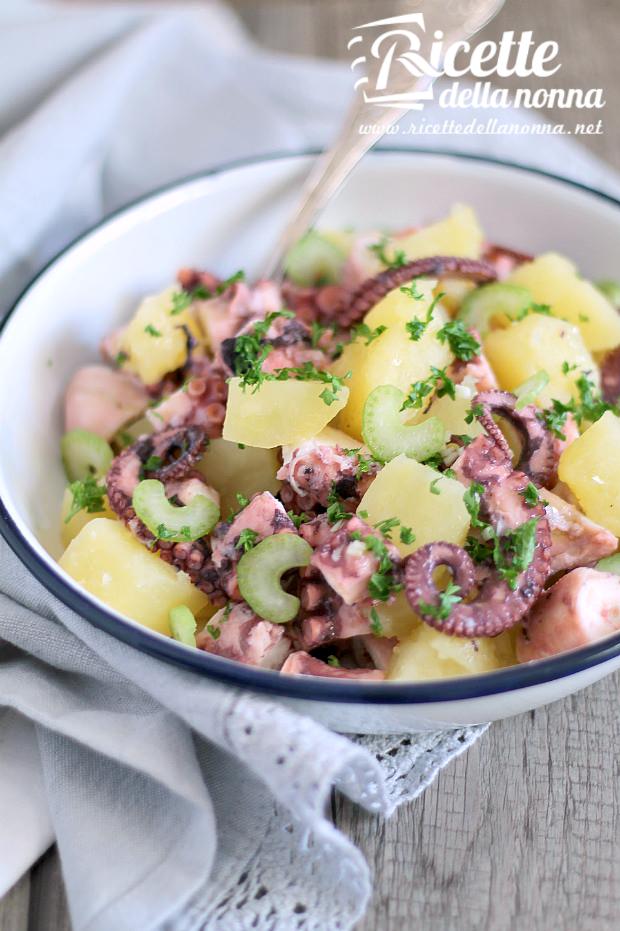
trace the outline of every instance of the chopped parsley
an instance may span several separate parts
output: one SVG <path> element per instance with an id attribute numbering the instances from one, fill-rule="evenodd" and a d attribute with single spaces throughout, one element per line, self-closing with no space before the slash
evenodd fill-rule
<path id="1" fill-rule="evenodd" d="M 474 482 L 466 490 L 463 496 L 463 502 L 470 516 L 470 523 L 473 528 L 483 528 L 488 525 L 479 518 L 479 514 L 481 501 L 481 497 L 484 492 L 484 485 Z"/>
<path id="2" fill-rule="evenodd" d="M 401 286 L 400 291 L 405 294 L 412 299 L 417 301 L 424 299 L 424 294 L 417 289 L 416 280 L 414 279 L 410 286 Z"/>
<path id="3" fill-rule="evenodd" d="M 245 388 L 251 386 L 255 391 L 267 377 L 266 373 L 262 372 L 262 365 L 273 347 L 269 343 L 265 343 L 266 334 L 275 320 L 281 317 L 291 318 L 295 315 L 290 311 L 278 311 L 267 314 L 263 321 L 256 322 L 249 331 L 236 337 L 234 345 L 234 373 L 241 378 L 241 386 Z"/>
<path id="4" fill-rule="evenodd" d="M 249 498 L 238 491 L 235 496 L 240 508 L 245 508 L 250 502 Z"/>
<path id="5" fill-rule="evenodd" d="M 454 435 L 454 439 L 459 442 L 464 446 L 467 446 L 472 443 L 474 438 L 467 434 L 461 434 L 459 435 Z"/>
<path id="6" fill-rule="evenodd" d="M 304 512 L 298 515 L 291 510 L 290 509 L 287 513 L 289 517 L 293 523 L 296 529 L 299 529 L 302 524 L 309 521 L 310 517 Z"/>
<path id="7" fill-rule="evenodd" d="M 473 404 L 470 410 L 465 417 L 465 423 L 472 424 L 474 420 L 482 416 L 484 412 L 484 409 L 481 403 Z"/>
<path id="8" fill-rule="evenodd" d="M 409 545 L 415 542 L 416 536 L 412 529 L 408 527 L 400 527 L 399 535 L 401 543 L 405 545 Z"/>
<path id="9" fill-rule="evenodd" d="M 144 332 L 153 337 L 161 337 L 162 335 L 161 331 L 157 329 L 154 325 L 149 323 L 144 328 Z"/>
<path id="10" fill-rule="evenodd" d="M 354 325 L 351 329 L 352 341 L 354 341 L 361 338 L 365 340 L 365 346 L 369 346 L 372 342 L 385 332 L 388 326 L 380 325 L 374 329 L 372 329 L 365 323 L 361 323 Z"/>
<path id="11" fill-rule="evenodd" d="M 328 504 L 326 512 L 327 519 L 331 523 L 336 523 L 340 521 L 349 519 L 351 514 L 343 508 L 343 507 L 336 490 L 336 483 L 334 482 L 328 496 Z"/>
<path id="12" fill-rule="evenodd" d="M 424 615 L 444 620 L 450 616 L 453 606 L 463 600 L 460 594 L 460 587 L 451 581 L 445 589 L 439 593 L 439 603 L 435 605 L 422 601 L 418 602 L 418 610 Z"/>
<path id="13" fill-rule="evenodd" d="M 143 468 L 144 471 L 151 471 L 156 470 L 160 468 L 162 464 L 162 458 L 155 455 L 150 455 L 144 463 Z"/>
<path id="14" fill-rule="evenodd" d="M 79 511 L 84 510 L 88 513 L 96 513 L 104 511 L 105 507 L 104 500 L 106 489 L 104 485 L 99 483 L 93 476 L 89 476 L 83 480 L 77 480 L 69 484 L 69 490 L 72 496 L 72 504 L 64 521 L 67 525 Z"/>
<path id="15" fill-rule="evenodd" d="M 170 530 L 163 524 L 159 524 L 157 528 L 157 532 L 156 534 L 157 538 L 164 541 L 168 541 L 180 535 L 185 540 L 189 542 L 191 541 L 192 535 L 191 530 L 189 526 L 184 526 L 178 531 Z"/>
<path id="16" fill-rule="evenodd" d="M 170 313 L 171 316 L 175 316 L 181 313 L 190 306 L 195 295 L 195 291 L 191 294 L 186 291 L 178 291 L 173 293 L 172 297 Z"/>
<path id="17" fill-rule="evenodd" d="M 566 440 L 566 436 L 563 431 L 567 420 L 568 414 L 572 412 L 574 408 L 574 401 L 570 404 L 566 404 L 554 398 L 551 403 L 551 407 L 538 412 L 538 417 L 553 434 L 555 437 L 561 440 Z"/>
<path id="18" fill-rule="evenodd" d="M 368 246 L 369 251 L 373 253 L 386 268 L 400 268 L 407 264 L 407 258 L 405 252 L 400 249 L 395 249 L 394 253 L 392 258 L 388 257 L 385 250 L 389 243 L 388 237 L 383 237 L 379 242 Z"/>
<path id="19" fill-rule="evenodd" d="M 540 500 L 538 488 L 530 481 L 521 494 L 526 504 L 530 506 L 534 506 L 538 504 Z"/>
<path id="20" fill-rule="evenodd" d="M 392 518 L 388 518 L 374 525 L 376 529 L 377 529 L 381 532 L 383 536 L 390 538 L 392 529 L 400 525 L 400 520 L 394 517 Z"/>
<path id="21" fill-rule="evenodd" d="M 241 549 L 245 554 L 256 545 L 258 537 L 258 532 L 249 528 L 247 528 L 242 530 L 235 544 L 236 549 Z"/>
<path id="22" fill-rule="evenodd" d="M 129 358 L 128 352 L 122 350 L 117 353 L 114 359 L 114 363 L 120 368 Z"/>
<path id="23" fill-rule="evenodd" d="M 326 405 L 330 406 L 338 397 L 340 391 L 344 386 L 344 380 L 350 377 L 352 373 L 350 371 L 339 377 L 327 371 L 317 369 L 312 362 L 306 361 L 301 366 L 277 370 L 273 375 L 262 373 L 265 380 L 276 380 L 280 381 L 292 379 L 299 381 L 313 381 L 323 383 L 327 386 L 319 395 Z"/>
<path id="24" fill-rule="evenodd" d="M 572 371 L 576 370 L 577 366 L 576 364 L 570 364 L 567 360 L 563 361 L 561 368 L 563 373 L 564 374 L 568 374 Z"/>
<path id="25" fill-rule="evenodd" d="M 327 657 L 327 664 L 332 667 L 341 667 L 341 664 L 338 658 L 334 655 L 331 655 Z"/>
<path id="26" fill-rule="evenodd" d="M 215 641 L 220 637 L 221 632 L 220 628 L 215 626 L 212 624 L 206 624 L 206 630 Z"/>
<path id="27" fill-rule="evenodd" d="M 223 294 L 228 288 L 237 283 L 245 280 L 245 274 L 243 270 L 239 270 L 228 278 L 223 280 L 216 288 L 216 294 L 219 295 Z"/>
<path id="28" fill-rule="evenodd" d="M 455 400 L 455 387 L 454 382 L 446 375 L 446 368 L 441 369 L 431 366 L 431 376 L 424 380 L 420 380 L 412 384 L 407 396 L 400 409 L 402 411 L 409 408 L 421 408 L 424 403 L 424 399 L 434 391 L 439 398 L 446 395 Z"/>
<path id="29" fill-rule="evenodd" d="M 532 302 L 530 305 L 524 308 L 516 314 L 512 316 L 508 315 L 513 322 L 520 322 L 528 316 L 533 313 L 549 316 L 552 314 L 551 308 L 549 305 Z"/>
<path id="30" fill-rule="evenodd" d="M 321 339 L 324 334 L 328 329 L 328 327 L 321 324 L 314 320 L 311 325 L 311 346 L 316 349 Z"/>
<path id="31" fill-rule="evenodd" d="M 459 360 L 467 362 L 480 354 L 481 346 L 477 339 L 472 335 L 461 320 L 451 320 L 442 327 L 437 333 L 437 338 L 442 344 L 447 342 L 451 351 Z"/>
<path id="32" fill-rule="evenodd" d="M 372 607 L 370 611 L 370 629 L 372 633 L 376 636 L 383 636 L 383 627 L 378 613 L 375 607 Z"/>
<path id="33" fill-rule="evenodd" d="M 535 552 L 538 518 L 532 518 L 513 531 L 494 538 L 493 560 L 500 576 L 506 581 L 511 589 L 516 589 L 518 576 L 530 566 Z"/>
<path id="34" fill-rule="evenodd" d="M 368 591 L 372 599 L 387 602 L 392 594 L 402 589 L 402 584 L 396 581 L 394 574 L 394 567 L 385 542 L 370 533 L 363 538 L 366 548 L 378 558 L 378 569 L 373 573 L 368 583 Z"/>
<path id="35" fill-rule="evenodd" d="M 436 495 L 440 495 L 441 493 L 440 489 L 438 488 L 438 484 L 441 479 L 441 476 L 438 476 L 437 478 L 431 481 L 429 488 L 431 494 Z"/>

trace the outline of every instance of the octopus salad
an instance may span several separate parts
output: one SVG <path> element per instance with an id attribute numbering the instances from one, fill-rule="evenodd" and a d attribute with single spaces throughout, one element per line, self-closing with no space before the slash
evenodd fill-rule
<path id="1" fill-rule="evenodd" d="M 620 629 L 620 314 L 620 285 L 586 281 L 568 258 L 552 252 L 532 257 L 488 242 L 472 209 L 457 205 L 444 220 L 396 232 L 311 231 L 289 252 L 283 281 L 248 281 L 241 271 L 227 278 L 191 267 L 179 270 L 177 283 L 143 300 L 129 322 L 103 339 L 101 363 L 80 368 L 67 386 L 62 456 L 68 482 L 62 505 L 60 565 L 73 579 L 111 608 L 194 649 L 287 674 L 359 680 L 420 680 L 479 673 L 550 656 L 591 642 Z"/>

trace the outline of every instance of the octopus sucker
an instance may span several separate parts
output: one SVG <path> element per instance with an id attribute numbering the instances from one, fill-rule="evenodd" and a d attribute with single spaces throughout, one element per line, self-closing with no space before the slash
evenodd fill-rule
<path id="1" fill-rule="evenodd" d="M 506 419 L 514 426 L 522 440 L 522 448 L 515 468 L 527 474 L 537 485 L 546 487 L 553 483 L 557 467 L 557 453 L 553 435 L 538 418 L 535 405 L 528 405 L 516 410 L 517 398 L 507 391 L 495 390 L 479 393 L 473 400 L 473 407 L 480 405 L 482 409 L 478 419 L 489 435 L 501 449 L 510 452 L 507 442 L 492 416 L 497 415 Z"/>
<path id="2" fill-rule="evenodd" d="M 416 260 L 399 267 L 390 267 L 364 282 L 352 295 L 348 304 L 344 305 L 337 315 L 340 326 L 350 326 L 358 321 L 387 294 L 395 288 L 403 285 L 418 277 L 456 277 L 469 279 L 479 284 L 495 281 L 497 277 L 496 269 L 486 261 L 455 257 L 437 256 Z"/>

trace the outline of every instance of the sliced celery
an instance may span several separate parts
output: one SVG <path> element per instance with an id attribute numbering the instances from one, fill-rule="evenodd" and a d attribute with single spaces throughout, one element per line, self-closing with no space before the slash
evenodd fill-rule
<path id="1" fill-rule="evenodd" d="M 375 388 L 369 395 L 364 406 L 362 421 L 362 437 L 376 459 L 386 462 L 401 454 L 422 462 L 441 451 L 445 441 L 445 430 L 442 422 L 436 417 L 431 417 L 419 424 L 407 425 L 406 420 L 410 415 L 410 411 L 400 411 L 406 397 L 401 390 L 389 384 Z"/>
<path id="2" fill-rule="evenodd" d="M 598 561 L 595 568 L 598 570 L 615 574 L 620 576 L 620 553 L 617 553 L 611 556 L 606 557 Z"/>
<path id="3" fill-rule="evenodd" d="M 494 319 L 515 320 L 534 302 L 531 293 L 525 288 L 511 284 L 495 282 L 476 288 L 467 295 L 462 304 L 457 316 L 461 320 L 469 327 L 477 331 L 481 339 L 485 338 L 492 326 Z"/>
<path id="4" fill-rule="evenodd" d="M 158 480 L 148 479 L 140 482 L 136 487 L 133 494 L 132 503 L 137 515 L 156 538 L 173 542 L 190 542 L 209 534 L 219 519 L 220 513 L 218 506 L 209 496 L 198 494 L 187 505 L 179 507 L 173 505 L 166 497 L 164 485 Z"/>
<path id="5" fill-rule="evenodd" d="M 84 480 L 89 477 L 101 477 L 107 472 L 114 455 L 111 446 L 100 436 L 82 428 L 77 428 L 65 434 L 61 440 L 61 452 L 63 463 L 67 476 L 71 482 Z"/>
<path id="6" fill-rule="evenodd" d="M 289 251 L 285 260 L 285 269 L 287 277 L 294 283 L 303 287 L 323 285 L 337 282 L 339 278 L 346 259 L 346 253 L 325 236 L 314 230 L 309 230 Z"/>
<path id="7" fill-rule="evenodd" d="M 195 618 L 191 610 L 185 605 L 181 605 L 171 609 L 169 615 L 170 630 L 174 639 L 188 646 L 196 646 L 196 641 L 195 637 L 197 625 Z"/>
<path id="8" fill-rule="evenodd" d="M 260 617 L 275 623 L 285 623 L 291 621 L 297 615 L 300 605 L 299 599 L 283 590 L 281 584 L 281 576 L 290 569 L 308 566 L 312 555 L 312 547 L 304 540 L 295 534 L 286 532 L 268 537 L 244 554 L 238 563 L 237 572 L 239 589 L 242 596 L 255 613 Z"/>
<path id="9" fill-rule="evenodd" d="M 540 370 L 516 388 L 514 392 L 517 399 L 516 409 L 519 410 L 530 404 L 532 404 L 548 384 L 550 379 L 548 373 L 544 370 Z"/>

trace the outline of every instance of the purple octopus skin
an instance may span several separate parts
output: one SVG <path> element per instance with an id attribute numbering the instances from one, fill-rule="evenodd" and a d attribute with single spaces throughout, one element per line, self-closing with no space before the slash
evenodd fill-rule
<path id="1" fill-rule="evenodd" d="M 296 625 L 298 631 L 297 639 L 302 649 L 311 650 L 323 644 L 336 640 L 347 640 L 351 637 L 370 634 L 370 621 L 369 614 L 372 602 L 368 599 L 353 605 L 346 605 L 338 594 L 327 584 L 318 571 L 311 567 L 301 580 L 300 594 L 302 618 Z"/>
<path id="2" fill-rule="evenodd" d="M 163 560 L 188 575 L 194 585 L 207 594 L 216 606 L 226 600 L 219 583 L 219 575 L 211 559 L 210 549 L 205 540 L 177 543 L 156 539 L 137 516 L 132 505 L 132 494 L 142 477 L 161 479 L 173 495 L 183 498 L 183 485 L 196 482 L 205 484 L 202 475 L 193 468 L 207 444 L 207 434 L 199 427 L 193 426 L 180 429 L 169 429 L 153 435 L 141 437 L 113 460 L 106 478 L 107 495 L 111 508 L 141 542 L 154 551 L 158 551 Z M 145 464 L 154 455 L 162 461 L 155 469 L 145 470 Z"/>
<path id="3" fill-rule="evenodd" d="M 385 679 L 385 674 L 382 670 L 361 668 L 347 668 L 330 665 L 304 651 L 300 651 L 289 654 L 280 671 L 284 674 L 293 675 L 305 675 L 345 679 L 379 681 Z"/>
<path id="4" fill-rule="evenodd" d="M 620 345 L 606 355 L 601 367 L 601 383 L 603 399 L 609 404 L 617 404 L 620 399 Z"/>
<path id="5" fill-rule="evenodd" d="M 420 548 L 407 558 L 404 571 L 405 592 L 412 607 L 426 623 L 447 634 L 463 637 L 496 636 L 516 624 L 529 610 L 541 592 L 549 574 L 551 543 L 550 529 L 543 504 L 528 505 L 522 495 L 530 479 L 522 472 L 513 470 L 508 449 L 496 442 L 494 429 L 491 435 L 481 435 L 465 449 L 453 467 L 458 477 L 465 485 L 474 480 L 483 486 L 480 504 L 480 513 L 500 536 L 533 518 L 537 519 L 533 559 L 529 566 L 518 576 L 514 590 L 494 567 L 482 574 L 464 548 L 446 542 L 430 543 Z M 432 575 L 440 565 L 450 569 L 462 600 L 453 605 L 447 618 L 440 618 L 423 610 L 421 604 L 438 606 L 440 593 Z M 475 597 L 469 604 L 465 601 L 474 591 L 480 585 Z"/>
<path id="6" fill-rule="evenodd" d="M 277 478 L 284 483 L 280 491 L 280 496 L 286 507 L 298 513 L 313 511 L 318 507 L 328 507 L 330 494 L 334 489 L 345 509 L 353 511 L 374 479 L 379 469 L 378 463 L 370 462 L 367 471 L 358 476 L 360 464 L 357 454 L 348 452 L 337 445 L 322 444 L 312 439 L 295 448 L 277 474 Z"/>
<path id="7" fill-rule="evenodd" d="M 390 267 L 364 282 L 352 295 L 348 304 L 343 307 L 336 316 L 340 326 L 350 326 L 356 323 L 387 294 L 395 288 L 406 284 L 416 277 L 457 277 L 472 280 L 479 284 L 495 281 L 497 277 L 496 269 L 486 261 L 457 257 L 437 256 L 415 260 L 399 267 Z"/>
<path id="8" fill-rule="evenodd" d="M 511 423 L 518 432 L 523 442 L 521 453 L 515 469 L 526 473 L 538 486 L 549 487 L 557 471 L 557 447 L 552 434 L 538 418 L 536 406 L 528 405 L 517 411 L 516 406 L 516 397 L 511 393 L 499 390 L 481 392 L 473 398 L 472 406 L 481 405 L 483 410 L 478 419 L 487 432 L 496 442 L 499 448 L 503 448 L 510 456 L 510 449 L 501 431 L 493 419 L 493 414 L 503 417 Z"/>

